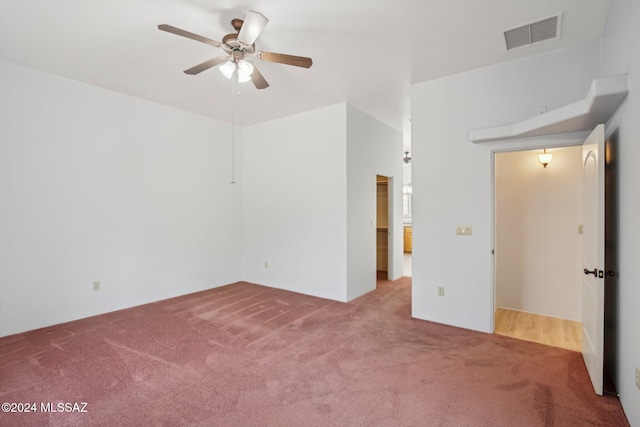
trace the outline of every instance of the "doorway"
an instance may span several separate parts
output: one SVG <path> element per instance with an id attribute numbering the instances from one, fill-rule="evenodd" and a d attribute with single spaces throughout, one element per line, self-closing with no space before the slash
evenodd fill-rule
<path id="1" fill-rule="evenodd" d="M 581 350 L 582 292 L 582 174 L 582 147 L 576 146 L 546 150 L 554 157 L 546 167 L 538 160 L 543 149 L 494 153 L 494 231 L 494 329 L 496 333 L 576 351 Z"/>
<path id="2" fill-rule="evenodd" d="M 413 241 L 412 237 L 413 233 L 412 218 L 412 185 L 410 181 L 411 179 L 410 174 L 408 178 L 409 182 L 403 185 L 403 276 L 408 277 L 412 277 L 412 263 Z M 405 182 L 407 182 L 407 178 L 405 175 Z"/>
<path id="3" fill-rule="evenodd" d="M 617 351 L 616 347 L 617 332 L 617 246 L 619 231 L 615 217 L 617 212 L 617 136 L 615 132 L 605 141 L 605 126 L 599 123 L 579 147 L 581 150 L 582 176 L 580 180 L 583 188 L 582 201 L 582 222 L 577 228 L 582 240 L 582 264 L 576 273 L 582 278 L 580 319 L 583 323 L 581 329 L 581 352 L 596 394 L 616 394 L 616 384 L 607 373 L 617 373 Z M 503 248 L 499 236 L 499 195 L 498 182 L 501 175 L 501 169 L 498 165 L 498 153 L 494 152 L 493 166 L 494 186 L 494 275 L 494 309 L 500 308 L 499 277 L 500 253 Z M 540 264 L 534 272 L 551 282 L 552 270 Z M 549 216 L 562 223 L 562 214 L 556 213 Z M 562 288 L 553 289 L 552 296 L 562 295 Z M 541 155 L 540 161 L 545 169 L 551 158 L 543 162 Z M 497 332 L 496 318 L 494 313 L 494 332 Z M 548 240 L 549 233 L 542 233 L 542 238 Z M 557 257 L 566 263 L 566 258 Z"/>
<path id="4" fill-rule="evenodd" d="M 389 201 L 393 199 L 390 196 L 390 178 L 385 176 L 376 175 L 376 267 L 378 280 L 387 280 L 389 276 L 389 268 L 393 266 L 393 260 L 390 260 L 390 255 L 392 251 L 389 250 L 390 225 L 390 217 L 392 213 Z"/>

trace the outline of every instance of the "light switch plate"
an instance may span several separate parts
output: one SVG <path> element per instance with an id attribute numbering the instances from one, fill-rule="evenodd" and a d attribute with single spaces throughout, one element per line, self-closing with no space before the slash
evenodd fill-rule
<path id="1" fill-rule="evenodd" d="M 472 226 L 470 225 L 457 225 L 456 228 L 456 235 L 472 235 Z"/>

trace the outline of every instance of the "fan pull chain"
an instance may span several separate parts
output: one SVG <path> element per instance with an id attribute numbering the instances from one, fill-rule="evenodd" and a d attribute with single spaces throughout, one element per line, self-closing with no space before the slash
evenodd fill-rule
<path id="1" fill-rule="evenodd" d="M 236 184 L 235 177 L 235 121 L 236 99 L 236 95 L 239 94 L 238 89 L 235 87 L 238 86 L 238 76 L 237 71 L 234 71 L 232 78 L 232 134 L 231 167 L 231 184 Z"/>
<path id="2" fill-rule="evenodd" d="M 235 113 L 232 113 L 232 144 L 231 165 L 231 184 L 236 184 L 235 177 Z"/>

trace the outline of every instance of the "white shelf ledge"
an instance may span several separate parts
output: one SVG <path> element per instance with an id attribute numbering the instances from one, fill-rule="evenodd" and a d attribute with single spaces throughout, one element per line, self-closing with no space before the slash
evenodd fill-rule
<path id="1" fill-rule="evenodd" d="M 628 94 L 628 80 L 626 75 L 595 79 L 592 83 L 585 99 L 522 121 L 514 124 L 489 128 L 471 130 L 469 136 L 472 143 L 485 143 L 565 133 L 590 131 L 599 124 L 606 123 Z"/>

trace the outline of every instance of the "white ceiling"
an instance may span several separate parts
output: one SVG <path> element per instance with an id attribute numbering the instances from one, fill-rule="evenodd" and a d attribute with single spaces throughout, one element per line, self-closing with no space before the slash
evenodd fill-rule
<path id="1" fill-rule="evenodd" d="M 165 23 L 220 41 L 225 34 L 233 32 L 230 23 L 231 18 L 243 18 L 248 10 L 257 10 L 270 19 L 255 46 L 259 50 L 313 57 L 314 65 L 309 69 L 256 61 L 271 87 L 258 92 L 250 83 L 243 83 L 235 120 L 242 125 L 253 124 L 342 102 L 348 102 L 399 130 L 404 128 L 410 116 L 409 85 L 521 57 L 599 39 L 603 32 L 613 0 L 328 0 L 316 1 L 298 0 L 242 1 L 220 0 L 0 0 L 0 59 L 225 121 L 231 121 L 232 85 L 216 68 L 192 77 L 181 72 L 206 60 L 224 54 L 222 50 L 158 30 L 156 25 Z M 501 30 L 544 18 L 564 12 L 561 39 L 507 53 L 503 48 Z"/>

